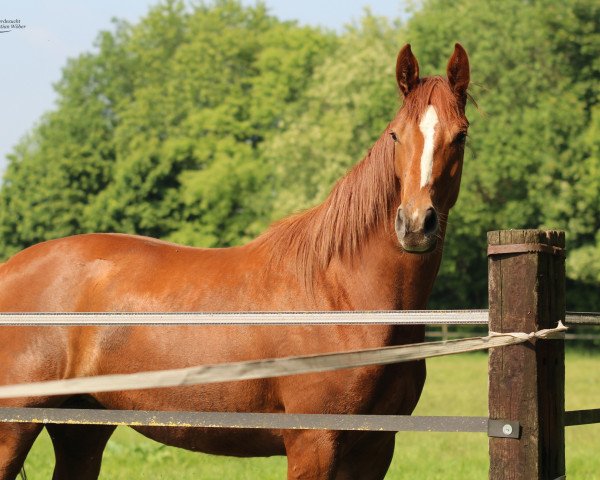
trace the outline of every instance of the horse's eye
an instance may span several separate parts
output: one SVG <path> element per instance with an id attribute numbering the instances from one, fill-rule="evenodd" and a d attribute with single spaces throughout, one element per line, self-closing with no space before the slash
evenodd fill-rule
<path id="1" fill-rule="evenodd" d="M 466 140 L 467 134 L 466 132 L 459 132 L 454 138 L 452 143 L 457 144 L 463 143 Z"/>
<path id="2" fill-rule="evenodd" d="M 398 142 L 398 139 L 396 133 L 393 131 L 389 131 L 390 135 L 392 138 L 394 142 Z"/>

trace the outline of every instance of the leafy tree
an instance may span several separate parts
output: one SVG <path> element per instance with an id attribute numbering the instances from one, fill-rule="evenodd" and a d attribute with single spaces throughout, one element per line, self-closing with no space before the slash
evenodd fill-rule
<path id="1" fill-rule="evenodd" d="M 186 17 L 168 7 L 154 10 L 128 48 L 144 73 L 134 99 L 123 108 L 122 121 L 114 133 L 117 152 L 113 181 L 88 208 L 88 229 L 131 231 L 181 242 L 207 246 L 223 246 L 239 243 L 253 236 L 263 225 L 258 218 L 263 204 L 262 193 L 267 172 L 258 147 L 275 131 L 285 106 L 294 102 L 305 86 L 314 64 L 328 49 L 334 39 L 315 30 L 281 22 L 268 15 L 264 7 L 243 8 L 237 2 L 223 1 L 210 6 L 200 6 Z M 164 28 L 166 15 L 166 23 L 176 23 L 170 30 L 174 40 L 154 47 L 159 30 Z"/>
<path id="2" fill-rule="evenodd" d="M 97 51 L 70 60 L 56 89 L 59 96 L 57 108 L 43 119 L 40 124 L 12 153 L 0 197 L 0 242 L 2 256 L 43 240 L 88 231 L 115 231 L 136 233 L 204 246 L 229 245 L 245 241 L 265 226 L 263 211 L 267 201 L 266 170 L 259 148 L 277 130 L 286 106 L 294 103 L 309 81 L 313 69 L 336 43 L 334 35 L 270 17 L 263 4 L 247 8 L 232 0 L 221 0 L 188 8 L 181 1 L 167 1 L 154 8 L 135 26 L 118 21 L 114 32 L 101 32 L 96 43 Z"/>
<path id="3" fill-rule="evenodd" d="M 17 145 L 11 154 L 0 194 L 0 251 L 3 257 L 41 241 L 83 231 L 82 218 L 85 205 L 108 184 L 115 155 L 113 136 L 117 121 L 116 106 L 132 94 L 131 73 L 123 59 L 121 43 L 127 34 L 128 26 L 118 22 L 114 34 L 102 33 L 98 36 L 99 55 L 85 54 L 69 62 L 63 71 L 63 78 L 55 85 L 58 95 L 57 108 L 43 117 L 39 125 Z"/>

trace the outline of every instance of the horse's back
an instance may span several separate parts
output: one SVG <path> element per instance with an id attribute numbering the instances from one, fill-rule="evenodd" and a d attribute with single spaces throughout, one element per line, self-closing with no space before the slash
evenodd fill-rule
<path id="1" fill-rule="evenodd" d="M 48 241 L 30 247 L 15 255 L 0 267 L 0 311 L 154 311 L 185 310 L 193 307 L 193 295 L 197 296 L 202 292 L 190 291 L 200 283 L 215 281 L 213 271 L 218 270 L 226 273 L 232 263 L 228 259 L 236 254 L 233 248 L 225 256 L 220 249 L 197 249 L 139 236 L 115 234 L 86 234 Z"/>

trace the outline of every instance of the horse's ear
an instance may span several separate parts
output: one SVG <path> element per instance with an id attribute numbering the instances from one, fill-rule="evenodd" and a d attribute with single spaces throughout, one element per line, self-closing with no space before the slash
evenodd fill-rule
<path id="1" fill-rule="evenodd" d="M 458 43 L 456 43 L 454 51 L 447 65 L 447 78 L 454 93 L 462 99 L 466 99 L 466 94 L 470 79 L 470 70 L 468 56 L 464 48 Z"/>
<path id="2" fill-rule="evenodd" d="M 405 96 L 418 84 L 419 78 L 419 68 L 417 60 L 411 50 L 410 44 L 406 44 L 400 51 L 397 58 L 396 67 L 396 77 L 399 88 L 403 95 Z"/>

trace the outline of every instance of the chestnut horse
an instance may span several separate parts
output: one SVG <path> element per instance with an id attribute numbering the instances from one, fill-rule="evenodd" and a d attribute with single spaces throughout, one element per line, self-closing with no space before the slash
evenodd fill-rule
<path id="1" fill-rule="evenodd" d="M 419 77 L 418 63 L 407 44 L 397 57 L 396 79 L 404 100 L 400 110 L 363 160 L 337 183 L 322 205 L 283 220 L 246 246 L 220 249 L 192 248 L 136 236 L 115 234 L 88 234 L 40 243 L 17 254 L 0 267 L 0 312 L 145 312 L 424 309 L 441 261 L 447 214 L 458 197 L 468 120 L 464 117 L 470 68 L 465 50 L 457 43 L 444 77 Z M 195 365 L 359 349 L 420 342 L 425 338 L 423 326 L 324 326 L 28 327 L 0 327 L 0 385 L 96 375 L 177 368 Z M 1 400 L 0 406 L 27 407 L 88 407 L 114 409 L 255 412 L 410 414 L 417 404 L 425 379 L 425 364 L 421 361 L 390 366 L 365 367 L 324 373 L 228 383 L 71 396 Z M 164 444 L 220 455 L 245 456 L 288 455 L 288 479 L 383 479 L 393 456 L 394 433 L 322 431 L 133 427 L 142 434 Z M 95 479 L 99 474 L 103 450 L 115 427 L 108 426 L 47 425 L 56 456 L 54 479 Z M 42 426 L 35 424 L 0 424 L 0 480 L 15 478 Z"/>

